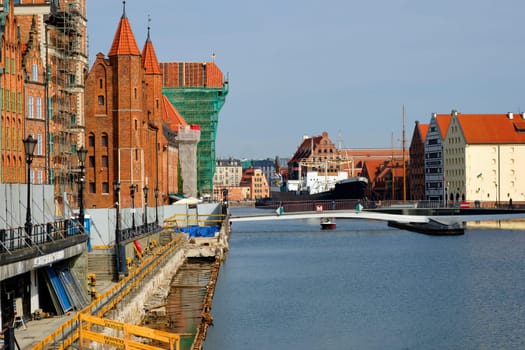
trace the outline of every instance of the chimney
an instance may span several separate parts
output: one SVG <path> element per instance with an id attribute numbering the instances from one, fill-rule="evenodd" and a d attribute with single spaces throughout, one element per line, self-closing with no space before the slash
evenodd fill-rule
<path id="1" fill-rule="evenodd" d="M 525 112 L 523 112 L 521 113 L 522 119 L 525 119 Z"/>
<path id="2" fill-rule="evenodd" d="M 508 113 L 508 117 L 511 121 L 513 118 L 513 113 L 511 112 Z"/>

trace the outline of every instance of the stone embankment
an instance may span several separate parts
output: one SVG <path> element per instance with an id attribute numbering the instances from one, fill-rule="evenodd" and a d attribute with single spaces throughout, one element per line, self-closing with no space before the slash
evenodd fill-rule
<path id="1" fill-rule="evenodd" d="M 198 299 L 193 301 L 201 304 L 196 334 L 183 334 L 194 338 L 192 349 L 201 349 L 206 336 L 207 328 L 212 322 L 210 313 L 215 286 L 220 266 L 228 250 L 229 228 L 228 220 L 225 220 L 217 236 L 209 238 L 200 237 L 187 239 L 171 256 L 165 263 L 158 267 L 136 287 L 113 309 L 105 317 L 117 321 L 134 324 L 145 324 L 145 326 L 158 329 L 162 328 L 169 332 L 172 330 L 163 327 L 159 327 L 159 323 L 151 320 L 162 319 L 166 316 L 166 306 L 169 293 L 173 292 L 172 281 L 174 277 L 189 259 L 205 258 L 214 261 L 208 280 L 208 284 L 203 286 L 206 291 L 204 298 L 196 292 Z"/>

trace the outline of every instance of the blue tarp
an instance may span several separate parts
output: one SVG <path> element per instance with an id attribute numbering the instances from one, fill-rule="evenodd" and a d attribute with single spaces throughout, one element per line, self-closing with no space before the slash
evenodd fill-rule
<path id="1" fill-rule="evenodd" d="M 202 227 L 198 226 L 191 226 L 187 227 L 179 228 L 179 231 L 182 232 L 186 233 L 191 237 L 214 237 L 217 232 L 219 231 L 219 227 L 217 226 L 206 226 Z"/>

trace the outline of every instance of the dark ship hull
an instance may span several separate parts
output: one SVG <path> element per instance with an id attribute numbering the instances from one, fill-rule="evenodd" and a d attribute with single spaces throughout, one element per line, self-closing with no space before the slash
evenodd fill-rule
<path id="1" fill-rule="evenodd" d="M 313 194 L 292 192 L 271 192 L 271 198 L 267 198 L 256 202 L 256 206 L 266 206 L 272 203 L 279 202 L 302 201 L 331 200 L 354 199 L 363 199 L 368 185 L 368 180 L 363 177 L 355 177 L 343 180 L 336 183 L 334 188 L 330 190 Z"/>

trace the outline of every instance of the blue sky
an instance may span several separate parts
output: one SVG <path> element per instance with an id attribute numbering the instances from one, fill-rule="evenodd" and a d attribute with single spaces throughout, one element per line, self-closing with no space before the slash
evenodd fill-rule
<path id="1" fill-rule="evenodd" d="M 500 113 L 525 111 L 524 90 L 521 83 L 525 81 L 524 24 L 525 3 L 521 0 L 443 0 L 439 1 L 399 0 L 356 1 L 352 0 L 278 0 L 257 1 L 225 0 L 221 1 L 127 0 L 126 12 L 141 50 L 146 38 L 149 14 L 151 18 L 151 36 L 160 61 L 209 61 L 213 52 L 217 55 L 215 61 L 229 80 L 230 88 L 226 103 L 220 114 L 216 148 L 217 157 L 256 158 L 291 157 L 305 135 L 312 136 L 327 131 L 333 142 L 345 148 L 371 148 L 401 146 L 402 132 L 402 109 L 404 104 L 407 141 L 408 147 L 416 120 L 428 124 L 432 112 L 448 113 L 453 109 L 466 113 Z M 122 0 L 91 0 L 87 3 L 90 63 L 98 52 L 108 53 L 122 10 Z"/>

